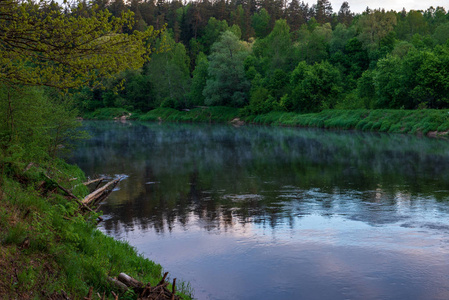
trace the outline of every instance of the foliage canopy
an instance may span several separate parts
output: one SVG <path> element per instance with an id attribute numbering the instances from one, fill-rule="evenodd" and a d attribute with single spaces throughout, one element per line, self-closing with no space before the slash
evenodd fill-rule
<path id="1" fill-rule="evenodd" d="M 9 85 L 51 86 L 62 89 L 66 89 L 88 85 L 95 85 L 99 83 L 98 79 L 108 77 L 115 73 L 129 69 L 140 68 L 151 53 L 151 41 L 160 33 L 149 27 L 145 32 L 135 31 L 131 34 L 122 33 L 123 28 L 131 29 L 134 22 L 133 12 L 123 12 L 121 17 L 114 17 L 106 10 L 100 10 L 95 4 L 87 11 L 85 6 L 81 2 L 76 6 L 63 9 L 57 5 L 41 0 L 39 2 L 11 0 L 0 0 L 0 81 Z"/>

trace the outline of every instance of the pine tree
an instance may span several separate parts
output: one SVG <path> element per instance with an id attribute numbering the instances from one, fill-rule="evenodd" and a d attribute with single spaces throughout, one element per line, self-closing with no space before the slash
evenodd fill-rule
<path id="1" fill-rule="evenodd" d="M 331 4 L 329 0 L 318 0 L 316 5 L 315 8 L 315 19 L 316 19 L 318 23 L 322 24 L 333 21 L 332 20 L 332 16 L 333 10 Z"/>

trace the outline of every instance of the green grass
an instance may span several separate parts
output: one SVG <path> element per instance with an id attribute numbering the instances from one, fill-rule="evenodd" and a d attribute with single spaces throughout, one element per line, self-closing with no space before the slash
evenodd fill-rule
<path id="1" fill-rule="evenodd" d="M 271 112 L 267 114 L 257 115 L 243 115 L 241 110 L 235 108 L 219 107 L 207 107 L 203 108 L 196 108 L 189 111 L 180 111 L 168 108 L 158 108 L 140 116 L 138 120 L 147 121 L 192 122 L 213 122 L 220 123 L 229 122 L 235 118 L 239 118 L 247 123 L 254 124 L 286 126 L 313 127 L 331 129 L 337 129 L 385 132 L 397 133 L 426 134 L 430 132 L 436 132 L 443 133 L 449 130 L 449 110 L 432 110 L 428 109 L 420 110 L 369 110 L 365 109 L 347 110 L 325 110 L 318 113 L 302 114 L 282 112 Z"/>
<path id="2" fill-rule="evenodd" d="M 221 123 L 230 121 L 234 118 L 238 117 L 239 113 L 239 109 L 235 108 L 225 107 L 206 107 L 202 108 L 195 108 L 188 111 L 180 111 L 170 108 L 158 108 L 140 116 L 138 119 L 142 121 L 159 121 L 182 122 L 208 122 Z"/>
<path id="3" fill-rule="evenodd" d="M 132 119 L 137 119 L 139 114 L 134 112 L 132 113 L 127 110 L 123 108 L 102 108 L 91 112 L 85 113 L 82 117 L 86 119 L 99 120 L 109 120 L 122 117 L 123 116 L 130 116 L 127 118 Z"/>
<path id="4" fill-rule="evenodd" d="M 68 199 L 53 185 L 56 181 L 74 193 L 78 197 L 85 195 L 87 191 L 82 183 L 85 179 L 83 173 L 76 167 L 57 161 L 51 166 L 44 168 L 36 166 L 24 172 L 24 165 L 17 163 L 4 164 L 0 182 L 0 278 L 6 279 L 0 282 L 0 296 L 13 299 L 31 298 L 35 299 L 46 298 L 63 290 L 73 299 L 83 299 L 91 286 L 96 292 L 109 294 L 113 289 L 107 281 L 108 276 L 114 277 L 123 272 L 143 282 L 155 285 L 161 279 L 162 267 L 138 254 L 135 249 L 125 242 L 118 241 L 105 235 L 96 229 L 96 214 L 84 215 L 78 214 L 78 203 Z M 185 299 L 190 299 L 191 291 L 188 284 L 180 283 L 178 288 Z M 50 175 L 53 180 L 44 180 L 43 172 Z M 131 295 L 122 295 L 120 299 L 132 299 Z"/>

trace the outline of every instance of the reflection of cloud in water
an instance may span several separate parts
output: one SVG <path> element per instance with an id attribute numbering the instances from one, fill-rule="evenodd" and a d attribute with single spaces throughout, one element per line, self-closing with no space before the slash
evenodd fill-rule
<path id="1" fill-rule="evenodd" d="M 431 220 L 435 219 L 439 215 L 444 215 L 445 211 L 437 208 L 438 204 L 431 198 L 416 201 L 410 193 L 398 192 L 392 195 L 378 188 L 372 191 L 334 190 L 331 194 L 324 192 L 319 189 L 305 190 L 292 187 L 285 187 L 274 196 L 269 192 L 261 192 L 261 194 L 227 194 L 224 190 L 218 191 L 206 191 L 197 199 L 188 199 L 183 208 L 178 206 L 170 210 L 162 204 L 146 202 L 152 205 L 152 212 L 145 215 L 146 208 L 141 209 L 141 202 L 123 203 L 108 213 L 115 217 L 106 221 L 104 226 L 109 233 L 116 232 L 137 226 L 144 228 L 154 228 L 159 235 L 178 226 L 185 228 L 193 224 L 199 224 L 206 230 L 228 230 L 238 224 L 256 223 L 260 226 L 267 226 L 276 230 L 286 226 L 292 228 L 301 221 L 304 216 L 316 215 L 362 222 L 371 226 L 381 226 L 400 222 L 404 223 L 412 218 L 416 220 L 420 218 Z M 120 217 L 125 211 L 129 211 L 129 220 Z M 127 224 L 119 229 L 117 225 L 126 220 Z M 103 208 L 108 214 L 107 203 Z M 176 224 L 182 220 L 182 225 Z"/>
<path id="2" fill-rule="evenodd" d="M 274 299 L 274 288 L 278 294 L 278 299 L 405 299 L 443 299 L 449 296 L 449 285 L 439 281 L 437 276 L 445 276 L 448 266 L 449 244 L 435 253 L 430 247 L 440 241 L 441 236 L 435 232 L 410 231 L 410 229 L 401 227 L 400 223 L 387 225 L 383 227 L 373 227 L 363 222 L 348 220 L 339 216 L 329 218 L 318 215 L 305 216 L 296 222 L 293 229 L 284 225 L 274 230 L 257 224 L 245 223 L 237 223 L 226 232 L 217 229 L 210 231 L 205 230 L 201 223 L 197 223 L 193 214 L 192 223 L 187 231 L 176 225 L 172 231 L 161 238 L 150 230 L 137 230 L 127 233 L 124 238 L 128 240 L 148 257 L 162 263 L 166 269 L 179 278 L 190 281 L 197 292 L 198 299 L 227 299 L 240 294 L 239 299 Z M 251 289 L 251 297 L 244 292 Z"/>
<path id="3" fill-rule="evenodd" d="M 191 236 L 219 235 L 235 237 L 243 244 L 249 241 L 257 240 L 267 243 L 275 239 L 277 243 L 295 243 L 295 242 L 349 247 L 376 247 L 380 249 L 392 251 L 426 248 L 432 246 L 436 237 L 443 241 L 449 232 L 449 225 L 441 223 L 406 223 L 400 222 L 387 224 L 382 226 L 372 226 L 363 221 L 352 220 L 339 216 L 326 217 L 319 215 L 303 215 L 292 224 L 288 223 L 281 224 L 274 230 L 262 223 L 246 222 L 234 222 L 230 227 L 228 223 L 211 228 L 208 227 L 209 225 L 192 213 L 189 217 L 191 223 L 187 230 L 182 224 L 175 222 L 169 230 L 167 222 L 163 225 L 166 229 L 156 234 L 151 227 L 144 228 L 137 225 L 125 227 L 132 229 L 130 235 L 171 237 L 179 234 Z M 128 233 L 123 234 L 124 228 L 120 228 L 118 238 L 128 238 Z M 114 232 L 109 231 L 102 226 L 101 229 L 114 236 Z M 224 222 L 222 218 L 218 218 L 217 223 Z M 408 229 L 419 229 L 412 231 Z M 228 226 L 225 231 L 224 226 Z M 106 220 L 110 219 L 107 215 Z"/>

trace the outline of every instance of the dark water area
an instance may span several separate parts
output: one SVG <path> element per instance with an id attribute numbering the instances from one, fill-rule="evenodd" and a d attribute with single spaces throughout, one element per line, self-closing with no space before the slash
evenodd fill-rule
<path id="1" fill-rule="evenodd" d="M 100 208 L 106 216 L 99 228 L 108 235 L 127 241 L 148 258 L 161 264 L 172 276 L 191 283 L 196 299 L 449 299 L 449 141 L 411 136 L 288 128 L 192 124 L 85 122 L 85 127 L 93 136 L 78 147 L 72 159 L 90 176 L 124 174 L 128 176 Z"/>

